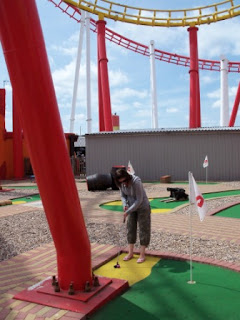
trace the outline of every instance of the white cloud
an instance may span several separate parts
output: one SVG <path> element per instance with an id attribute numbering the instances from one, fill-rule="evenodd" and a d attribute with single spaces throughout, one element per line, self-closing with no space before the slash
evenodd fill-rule
<path id="1" fill-rule="evenodd" d="M 173 48 L 173 54 L 177 50 L 178 52 L 178 46 L 175 44 L 181 44 L 185 36 L 185 32 L 184 28 L 177 28 L 177 30 L 174 28 L 165 28 L 145 26 L 118 22 L 112 26 L 111 29 L 129 39 L 131 39 L 144 45 L 149 46 L 151 40 L 155 40 L 155 48 L 163 50 L 171 47 Z"/>
<path id="2" fill-rule="evenodd" d="M 130 113 L 134 113 L 135 115 L 145 109 L 146 109 L 146 105 L 147 105 L 149 109 L 151 108 L 150 103 L 147 104 L 142 101 L 143 100 L 135 101 L 129 101 L 129 99 L 123 99 L 123 101 L 118 101 L 117 103 L 115 99 L 112 99 L 112 112 L 117 112 L 117 113 L 121 112 L 125 112 L 129 110 Z"/>
<path id="3" fill-rule="evenodd" d="M 215 83 L 213 82 L 219 81 L 219 76 L 218 78 L 213 76 L 212 73 L 209 72 L 209 75 L 205 75 L 200 77 L 200 80 L 202 84 L 208 84 Z"/>
<path id="4" fill-rule="evenodd" d="M 220 120 L 216 118 L 215 119 L 207 118 L 202 118 L 201 123 L 203 128 L 204 127 L 216 127 L 220 125 L 220 123 L 219 125 Z"/>
<path id="5" fill-rule="evenodd" d="M 142 103 L 138 101 L 134 101 L 132 105 L 134 105 L 132 106 L 136 108 L 140 108 L 144 105 Z"/>
<path id="6" fill-rule="evenodd" d="M 150 119 L 151 117 L 152 111 L 150 107 L 140 110 L 138 110 L 136 114 L 136 117 L 141 118 Z"/>
<path id="7" fill-rule="evenodd" d="M 59 46 L 53 45 L 52 44 L 51 49 L 58 52 L 59 55 L 60 53 L 64 55 L 73 57 L 76 56 L 77 51 L 77 47 L 69 47 Z"/>
<path id="8" fill-rule="evenodd" d="M 211 92 L 207 93 L 207 97 L 211 99 L 215 99 L 215 101 L 211 103 L 211 108 L 215 109 L 216 108 L 220 108 L 221 104 L 220 93 L 220 89 L 218 89 Z M 237 90 L 237 87 L 234 86 L 229 88 L 229 107 L 231 107 L 233 105 Z"/>
<path id="9" fill-rule="evenodd" d="M 141 129 L 150 128 L 151 125 L 149 121 L 143 120 L 131 121 L 131 119 L 127 119 L 129 120 L 124 122 L 122 120 L 120 123 L 120 128 L 123 130 Z"/>
<path id="10" fill-rule="evenodd" d="M 61 45 L 52 44 L 49 46 L 49 50 L 58 54 L 58 55 L 69 56 L 73 58 L 76 58 L 78 49 L 79 35 L 79 31 L 76 32 L 69 36 L 70 37 L 61 42 Z M 84 50 L 83 49 L 81 53 L 82 55 L 84 54 Z"/>
<path id="11" fill-rule="evenodd" d="M 235 18 L 233 19 L 224 21 L 216 23 L 209 25 L 205 25 L 199 28 L 198 37 L 198 42 L 199 58 L 206 59 L 219 58 L 220 60 L 220 55 L 224 54 L 228 58 L 229 54 L 230 55 L 240 56 L 240 44 L 239 46 L 240 39 L 240 33 L 236 31 L 239 29 L 239 18 Z"/>
<path id="12" fill-rule="evenodd" d="M 122 112 L 126 112 L 129 108 L 130 107 L 129 104 L 125 103 L 116 103 L 112 102 L 112 112 L 114 113 L 116 112 L 118 114 Z"/>
<path id="13" fill-rule="evenodd" d="M 126 73 L 123 73 L 123 72 L 119 70 L 117 71 L 113 70 L 109 70 L 109 78 L 110 86 L 113 87 L 120 86 L 129 82 L 129 79 Z"/>
<path id="14" fill-rule="evenodd" d="M 167 108 L 166 111 L 168 113 L 177 113 L 179 110 L 176 108 Z"/>
<path id="15" fill-rule="evenodd" d="M 186 97 L 182 95 L 179 94 L 177 97 L 162 99 L 158 101 L 159 108 L 164 108 L 169 110 L 171 111 L 167 111 L 172 113 L 171 110 L 175 110 L 179 111 L 183 110 L 187 105 L 188 108 L 189 102 L 189 98 L 187 95 Z"/>
<path id="16" fill-rule="evenodd" d="M 199 58 L 204 59 L 209 59 L 220 60 L 220 55 L 224 53 L 228 59 L 228 55 L 240 56 L 240 32 L 232 32 L 239 29 L 239 19 L 237 16 L 236 18 L 223 21 L 209 25 L 203 25 L 199 27 L 198 36 L 198 48 Z M 164 28 L 145 26 L 116 22 L 110 28 L 121 35 L 147 46 L 149 45 L 150 40 L 155 40 L 155 48 L 161 50 L 184 55 L 189 56 L 189 34 L 186 28 Z"/>
<path id="17" fill-rule="evenodd" d="M 71 61 L 69 64 L 65 65 L 59 69 L 55 70 L 52 74 L 53 80 L 55 85 L 56 93 L 59 94 L 65 94 L 63 93 L 71 94 L 73 86 L 74 75 L 75 71 L 75 66 L 74 61 Z"/>
<path id="18" fill-rule="evenodd" d="M 123 125 L 127 128 L 149 128 L 151 121 L 151 100 L 149 90 L 150 86 L 149 75 L 149 59 L 107 41 L 107 49 L 109 78 L 112 107 L 112 111 L 120 113 Z M 76 59 L 79 34 L 79 25 L 56 8 L 51 4 L 47 10 L 44 3 L 48 1 L 37 0 L 46 27 L 46 42 L 48 50 L 48 57 L 51 66 L 58 103 L 65 131 L 69 132 L 69 122 L 71 110 Z M 189 105 L 189 69 L 161 62 L 157 64 L 157 85 L 159 117 L 164 126 L 186 125 L 188 119 Z M 230 61 L 238 61 L 240 56 L 239 16 L 235 18 L 209 25 L 199 26 L 198 37 L 199 58 L 220 60 L 220 54 L 225 54 Z M 155 48 L 173 53 L 189 56 L 189 33 L 185 27 L 179 28 L 170 28 L 148 27 L 111 21 L 107 20 L 107 27 L 132 40 L 148 46 L 151 39 L 155 40 Z M 201 71 L 201 97 L 208 111 L 208 119 L 204 120 L 203 125 L 215 123 L 216 108 L 220 107 L 220 77 L 219 72 Z M 83 132 L 86 128 L 86 82 L 85 59 L 85 35 L 84 38 L 76 111 L 76 121 L 75 127 L 78 132 L 80 127 Z M 97 40 L 96 33 L 91 33 L 91 78 L 93 130 L 98 131 L 97 49 Z M 137 5 L 166 7 L 171 6 L 175 8 L 180 6 L 185 7 L 186 1 L 167 3 L 153 1 L 131 0 Z M 235 97 L 238 83 L 238 74 L 229 74 L 229 105 L 231 109 Z M 6 122 L 7 126 L 11 127 L 11 103 L 8 99 L 7 104 Z M 0 82 L 7 78 L 7 74 L 1 65 Z M 191 1 L 191 7 L 197 6 L 197 1 Z M 6 88 L 10 96 L 10 89 L 6 84 Z M 46 17 L 47 13 L 50 18 Z"/>
<path id="19" fill-rule="evenodd" d="M 213 108 L 220 108 L 221 104 L 221 101 L 220 100 L 216 100 L 211 106 Z"/>
<path id="20" fill-rule="evenodd" d="M 216 99 L 218 98 L 219 100 L 220 96 L 220 89 L 218 89 L 208 93 L 207 94 L 208 99 L 209 98 Z"/>
<path id="21" fill-rule="evenodd" d="M 238 87 L 237 87 L 233 86 L 235 87 L 230 87 L 229 90 L 229 95 L 230 97 L 234 97 L 235 98 L 237 91 Z"/>
<path id="22" fill-rule="evenodd" d="M 126 87 L 118 90 L 114 90 L 112 93 L 112 101 L 122 101 L 123 99 L 130 98 L 139 99 L 143 99 L 149 96 L 147 90 L 140 91 L 138 90 Z"/>

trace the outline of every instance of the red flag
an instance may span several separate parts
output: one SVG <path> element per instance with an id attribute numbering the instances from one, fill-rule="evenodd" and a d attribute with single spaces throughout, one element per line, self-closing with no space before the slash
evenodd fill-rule
<path id="1" fill-rule="evenodd" d="M 130 175 L 134 175 L 135 173 L 135 172 L 132 166 L 130 160 L 128 163 L 127 171 Z"/>
<path id="2" fill-rule="evenodd" d="M 207 212 L 207 209 L 205 201 L 200 191 L 199 190 L 194 178 L 191 172 L 189 172 L 189 182 L 190 194 L 189 199 L 191 204 L 195 204 L 197 208 L 200 219 L 202 222 Z"/>
<path id="3" fill-rule="evenodd" d="M 209 163 L 208 162 L 208 157 L 207 154 L 203 163 L 203 168 L 204 168 L 208 167 Z"/>

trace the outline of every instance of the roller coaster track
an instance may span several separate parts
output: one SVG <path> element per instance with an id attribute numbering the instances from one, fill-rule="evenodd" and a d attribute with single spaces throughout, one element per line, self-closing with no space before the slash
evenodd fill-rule
<path id="1" fill-rule="evenodd" d="M 65 0 L 65 2 L 74 6 L 103 18 L 104 17 L 111 19 L 134 24 L 143 25 L 167 27 L 194 26 L 204 24 L 208 24 L 231 18 L 240 15 L 240 5 L 236 4 L 238 0 L 228 0 L 213 4 L 199 7 L 183 9 L 169 10 L 165 10 L 142 8 L 117 3 L 107 0 L 96 0 L 92 1 L 80 0 Z"/>
<path id="2" fill-rule="evenodd" d="M 150 53 L 149 51 L 149 47 L 140 43 L 136 42 L 121 35 L 115 32 L 110 29 L 106 28 L 106 39 L 118 45 L 134 52 L 139 53 L 145 56 L 149 57 Z M 190 66 L 190 58 L 188 57 L 159 50 L 155 48 L 155 58 L 161 61 L 174 64 L 181 66 L 188 67 Z M 62 0 L 47 0 L 52 3 L 64 13 L 68 15 L 71 18 L 80 23 L 81 17 L 81 13 L 79 8 L 66 3 Z M 216 71 L 220 71 L 220 61 L 208 60 L 199 59 L 199 69 L 205 70 Z M 240 73 L 240 62 L 232 62 L 228 61 L 228 72 Z M 96 21 L 93 19 L 91 19 L 91 30 L 96 33 L 97 29 Z"/>

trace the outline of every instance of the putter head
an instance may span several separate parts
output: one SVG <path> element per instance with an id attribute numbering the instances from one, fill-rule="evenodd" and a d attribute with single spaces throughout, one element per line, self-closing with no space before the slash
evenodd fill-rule
<path id="1" fill-rule="evenodd" d="M 116 263 L 118 264 L 114 265 L 114 268 L 120 268 L 120 266 L 118 262 Z"/>

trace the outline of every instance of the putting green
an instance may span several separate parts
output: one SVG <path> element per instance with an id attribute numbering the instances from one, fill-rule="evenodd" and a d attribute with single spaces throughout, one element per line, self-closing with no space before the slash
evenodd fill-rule
<path id="1" fill-rule="evenodd" d="M 38 189 L 38 186 L 34 185 L 32 186 L 7 186 L 7 188 L 18 189 Z"/>
<path id="2" fill-rule="evenodd" d="M 124 319 L 149 320 L 201 320 L 205 319 L 218 320 L 224 320 L 228 319 L 235 320 L 239 319 L 240 283 L 240 274 L 236 272 L 219 267 L 197 263 L 193 263 L 193 279 L 197 284 L 188 284 L 190 274 L 189 262 L 161 259 L 150 267 L 144 266 L 145 262 L 139 265 L 133 260 L 124 263 L 120 260 L 120 269 L 114 269 L 116 258 L 108 263 L 112 269 L 112 273 L 107 275 L 111 278 L 116 270 L 128 269 L 128 273 L 129 279 L 142 268 L 149 268 L 150 274 L 146 277 L 139 281 L 134 283 L 129 290 L 106 305 L 90 318 L 96 320 L 104 320 L 109 319 L 120 320 Z M 103 276 L 101 268 L 94 271 Z"/>
<path id="3" fill-rule="evenodd" d="M 189 181 L 177 181 L 175 182 L 170 182 L 169 185 L 170 186 L 174 184 L 174 185 L 178 184 L 176 185 L 188 185 L 189 183 Z M 219 183 L 215 182 L 206 182 L 208 183 L 201 181 L 203 182 L 197 182 L 198 185 L 215 185 Z M 158 181 L 143 181 L 143 183 L 156 184 L 163 184 L 162 182 Z"/>
<path id="4" fill-rule="evenodd" d="M 123 279 L 128 281 L 130 286 L 146 278 L 151 274 L 151 270 L 154 265 L 161 259 L 157 257 L 149 256 L 144 263 L 137 264 L 137 260 L 139 256 L 135 255 L 134 254 L 134 258 L 128 261 L 123 261 L 123 259 L 126 255 L 126 253 L 123 253 L 111 261 L 102 266 L 93 272 L 95 275 L 113 278 Z M 120 268 L 114 268 L 118 261 L 120 265 Z"/>
<path id="5" fill-rule="evenodd" d="M 12 199 L 12 204 L 16 205 L 17 204 L 21 204 L 29 202 L 38 201 L 41 199 L 40 196 L 40 194 L 33 194 L 35 195 L 31 195 L 24 197 L 23 197 Z"/>
<path id="6" fill-rule="evenodd" d="M 152 214 L 160 214 L 169 213 L 175 208 L 181 205 L 188 203 L 188 201 L 183 201 L 163 202 L 163 200 L 167 198 L 150 198 L 149 201 L 150 201 L 151 209 Z M 236 205 L 229 208 L 223 210 L 216 214 L 218 216 L 236 218 L 240 218 L 240 205 Z M 228 191 L 211 193 L 202 194 L 205 199 L 210 199 L 219 197 L 223 197 L 236 195 L 240 195 L 240 190 L 232 190 Z M 123 212 L 122 202 L 118 200 L 119 201 L 113 201 L 105 203 L 100 205 L 101 208 L 113 211 Z M 31 195 L 24 197 L 16 198 L 12 200 L 12 204 L 16 205 L 17 204 L 23 204 L 29 202 L 37 201 L 41 200 L 39 193 L 38 194 Z"/>
<path id="7" fill-rule="evenodd" d="M 155 199 L 149 199 L 152 213 L 164 213 L 169 212 L 174 208 L 181 205 L 181 204 L 188 203 L 188 201 L 169 202 L 169 203 L 162 202 L 160 201 L 167 198 L 157 198 Z M 100 205 L 101 208 L 113 211 L 123 212 L 122 202 L 120 201 L 112 201 Z"/>
<path id="8" fill-rule="evenodd" d="M 235 205 L 224 210 L 217 213 L 215 214 L 218 216 L 234 218 L 240 218 L 240 204 L 236 204 L 238 205 Z"/>
<path id="9" fill-rule="evenodd" d="M 151 199 L 153 198 L 149 199 L 151 208 L 151 212 L 154 214 L 159 213 L 169 213 L 175 208 L 184 204 L 188 204 L 188 200 L 182 201 L 165 202 L 161 201 L 169 198 L 157 198 Z M 204 199 L 212 199 L 220 197 L 225 197 L 229 196 L 240 195 L 240 190 L 229 190 L 231 191 L 227 191 L 210 193 L 203 194 Z M 104 203 L 99 206 L 103 209 L 114 211 L 123 212 L 122 202 L 120 201 L 112 201 L 110 202 Z M 222 216 L 226 217 L 229 215 L 225 215 L 225 210 L 221 212 Z M 238 216 L 235 217 L 239 217 L 239 214 Z"/>
<path id="10" fill-rule="evenodd" d="M 198 181 L 197 184 L 200 185 L 215 185 L 219 183 L 216 182 L 207 182 L 207 183 L 203 181 L 201 182 Z M 184 182 L 178 181 L 180 182 L 171 182 L 171 184 L 185 184 L 183 185 L 187 184 L 185 185 L 189 184 L 189 181 L 182 181 Z"/>

